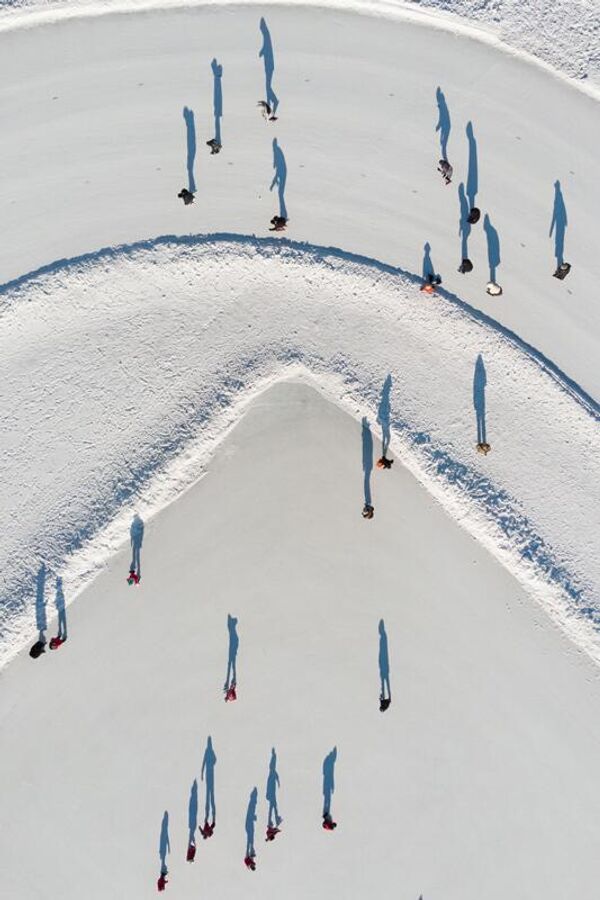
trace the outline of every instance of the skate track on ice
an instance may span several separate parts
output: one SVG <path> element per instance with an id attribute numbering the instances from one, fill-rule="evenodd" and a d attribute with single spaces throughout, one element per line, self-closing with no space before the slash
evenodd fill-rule
<path id="1" fill-rule="evenodd" d="M 600 528 L 597 383 L 598 311 L 586 284 L 594 280 L 595 122 L 589 122 L 593 100 L 518 59 L 459 36 L 449 44 L 441 31 L 312 9 L 309 16 L 320 25 L 315 35 L 300 10 L 266 9 L 276 46 L 276 77 L 283 113 L 276 128 L 265 127 L 252 107 L 264 88 L 259 58 L 258 8 L 211 8 L 66 23 L 2 34 L 5 98 L 12 123 L 2 175 L 5 285 L 2 292 L 3 507 L 12 526 L 1 547 L 4 660 L 14 653 L 31 629 L 32 577 L 42 559 L 57 572 L 74 550 L 65 579 L 70 600 L 121 543 L 133 501 L 148 515 L 196 479 L 219 440 L 257 390 L 299 367 L 310 373 L 324 394 L 374 424 L 383 379 L 392 374 L 393 448 L 452 514 L 503 561 L 596 661 L 600 575 L 595 540 Z M 488 274 L 482 230 L 470 236 L 475 274 L 459 277 L 456 185 L 467 177 L 465 123 L 473 119 L 479 147 L 479 204 L 501 231 L 503 298 L 494 304 L 481 293 Z M 267 224 L 276 202 L 268 191 L 274 135 L 287 154 L 290 236 L 311 245 L 244 238 Z M 566 283 L 553 282 L 550 225 L 553 181 L 560 175 L 570 215 L 566 254 L 575 267 Z M 454 121 L 448 153 L 455 166 L 455 184 L 444 190 L 436 176 L 435 89 L 443 85 Z M 197 202 L 185 211 L 173 197 L 185 179 L 182 106 L 194 106 L 198 123 Z M 201 154 L 212 126 L 210 60 L 216 54 L 225 66 L 225 150 L 216 161 Z M 493 452 L 484 460 L 474 454 L 473 370 L 480 352 L 487 370 L 487 429 Z M 415 281 L 426 239 L 449 293 L 432 299 L 417 294 Z M 359 27 L 362 54 L 371 41 L 378 54 L 350 99 L 342 88 L 346 72 L 355 71 Z M 157 234 L 214 228 L 242 235 L 147 240 Z M 329 29 L 335 26 L 341 65 L 332 69 L 326 46 Z M 50 33 L 54 52 L 37 80 L 34 64 Z M 502 100 L 525 72 L 528 90 L 507 109 Z M 547 132 L 551 109 L 563 112 L 563 135 Z M 474 82 L 453 64 L 460 55 L 478 75 Z M 410 63 L 427 53 L 428 74 Z M 88 255 L 72 262 L 50 262 L 79 253 Z M 539 157 L 540 130 L 548 142 Z"/>

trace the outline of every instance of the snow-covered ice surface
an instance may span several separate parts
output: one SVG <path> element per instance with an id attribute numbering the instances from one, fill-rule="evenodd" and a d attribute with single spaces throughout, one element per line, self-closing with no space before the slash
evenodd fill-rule
<path id="1" fill-rule="evenodd" d="M 0 697 L 3 890 L 8 897 L 139 898 L 155 895 L 159 866 L 159 837 L 164 810 L 169 812 L 168 897 L 268 898 L 393 897 L 456 900 L 593 898 L 599 874 L 600 783 L 594 775 L 600 746 L 600 686 L 596 667 L 551 625 L 504 568 L 452 521 L 402 466 L 371 476 L 376 518 L 362 521 L 361 424 L 304 385 L 279 384 L 256 400 L 211 462 L 206 477 L 145 527 L 140 588 L 125 584 L 129 553 L 121 552 L 69 612 L 67 645 L 35 662 L 22 655 L 4 670 Z M 204 812 L 204 787 L 199 775 L 208 734 L 216 751 L 216 833 L 199 844 L 194 865 L 185 862 L 190 788 L 198 778 L 200 817 Z M 266 783 L 271 747 L 277 752 L 283 834 L 265 844 Z M 338 750 L 332 811 L 339 828 L 329 835 L 321 829 L 321 765 L 334 745 Z M 224 704 L 228 612 L 239 619 L 238 701 Z M 392 704 L 384 716 L 378 710 L 378 622 L 382 617 L 388 635 Z M 258 786 L 257 872 L 244 869 L 246 807 L 252 787 Z"/>

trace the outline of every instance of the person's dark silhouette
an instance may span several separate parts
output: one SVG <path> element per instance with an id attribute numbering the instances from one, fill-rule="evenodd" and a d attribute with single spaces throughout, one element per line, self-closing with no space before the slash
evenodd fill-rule
<path id="1" fill-rule="evenodd" d="M 38 639 L 31 648 L 29 653 L 32 658 L 38 658 L 41 654 L 45 652 L 47 623 L 45 592 L 46 571 L 46 567 L 43 562 L 38 571 L 36 578 L 36 590 L 35 603 L 36 625 L 38 632 Z"/>
<path id="2" fill-rule="evenodd" d="M 485 394 L 487 377 L 482 355 L 479 354 L 476 361 L 474 373 L 473 386 L 473 403 L 476 414 L 477 434 L 477 444 L 478 448 L 488 448 L 486 430 L 486 403 Z"/>
<path id="3" fill-rule="evenodd" d="M 159 843 L 160 872 L 159 883 L 159 890 L 163 890 L 166 883 L 166 877 L 168 873 L 168 868 L 166 862 L 167 853 L 171 852 L 168 829 L 169 821 L 169 816 L 167 811 L 165 811 L 162 819 Z"/>
<path id="4" fill-rule="evenodd" d="M 383 619 L 381 619 L 378 626 L 379 636 L 379 667 L 381 687 L 380 694 L 380 710 L 385 711 L 389 706 L 391 702 L 391 696 L 389 666 L 388 643 Z"/>
<path id="5" fill-rule="evenodd" d="M 447 148 L 448 141 L 451 128 L 451 121 L 449 112 L 445 97 L 439 85 L 436 91 L 436 98 L 438 109 L 438 122 L 436 126 L 436 132 L 440 131 L 440 147 L 443 160 L 448 161 Z"/>
<path id="6" fill-rule="evenodd" d="M 202 763 L 201 777 L 205 784 L 205 823 L 212 822 L 214 826 L 216 819 L 215 790 L 215 766 L 217 758 L 213 748 L 211 737 L 209 735 Z"/>
<path id="7" fill-rule="evenodd" d="M 196 839 L 196 829 L 198 826 L 198 785 L 197 780 L 195 778 L 191 787 L 188 808 L 188 848 L 187 861 L 193 861 L 195 853 L 189 850 L 195 851 Z"/>
<path id="8" fill-rule="evenodd" d="M 335 790 L 334 775 L 335 765 L 337 757 L 337 749 L 335 746 L 331 752 L 325 757 L 322 768 L 323 778 L 323 813 L 324 827 L 328 827 L 326 823 L 331 823 L 335 828 L 335 823 L 332 822 L 331 811 L 331 807 L 332 797 Z"/>
<path id="9" fill-rule="evenodd" d="M 364 510 L 373 509 L 372 503 L 371 486 L 370 481 L 373 468 L 373 439 L 369 423 L 366 417 L 362 418 L 362 465 L 364 476 L 363 482 L 364 496 Z"/>
<path id="10" fill-rule="evenodd" d="M 269 803 L 268 814 L 268 828 L 278 827 L 282 821 L 278 811 L 277 796 L 277 790 L 280 784 L 280 780 L 276 768 L 277 761 L 275 749 L 272 747 L 266 790 L 266 799 Z"/>
<path id="11" fill-rule="evenodd" d="M 470 208 L 476 207 L 476 198 L 478 191 L 478 168 L 477 143 L 473 131 L 472 123 L 469 121 L 466 127 L 466 133 L 468 141 L 469 154 L 468 159 L 468 167 L 466 191 Z"/>
<path id="12" fill-rule="evenodd" d="M 485 214 L 483 227 L 486 234 L 487 242 L 489 270 L 490 274 L 490 282 L 496 283 L 496 270 L 501 261 L 500 254 L 500 244 L 497 230 L 491 224 L 488 214 Z"/>
<path id="13" fill-rule="evenodd" d="M 141 578 L 141 550 L 143 542 L 144 532 L 144 523 L 140 516 L 136 513 L 132 521 L 130 529 L 130 543 L 132 551 L 132 558 L 130 567 L 130 571 L 134 572 L 138 578 Z"/>
<path id="14" fill-rule="evenodd" d="M 245 863 L 250 868 L 255 868 L 254 859 L 256 855 L 254 844 L 255 838 L 255 824 L 257 817 L 256 812 L 258 792 L 255 786 L 251 793 L 247 809 L 245 821 L 246 841 L 246 850 Z"/>
<path id="15" fill-rule="evenodd" d="M 468 246 L 468 242 L 471 231 L 471 225 L 469 222 L 469 215 L 470 211 L 469 204 L 465 191 L 464 183 L 460 183 L 458 189 L 458 193 L 460 208 L 459 233 L 461 237 L 461 268 L 458 270 L 463 272 L 472 270 L 464 266 L 465 261 L 469 261 Z"/>
<path id="16" fill-rule="evenodd" d="M 227 620 L 227 624 L 229 635 L 229 644 L 227 672 L 224 690 L 227 691 L 233 686 L 237 685 L 236 663 L 239 644 L 239 638 L 237 632 L 237 627 L 238 619 L 228 614 Z"/>
<path id="17" fill-rule="evenodd" d="M 392 385 L 392 377 L 388 374 L 384 382 L 377 414 L 377 421 L 382 430 L 382 457 L 386 458 L 391 438 L 390 423 L 390 397 Z"/>
<path id="18" fill-rule="evenodd" d="M 287 221 L 288 216 L 285 201 L 285 191 L 287 175 L 287 167 L 284 155 L 275 137 L 272 144 L 273 150 L 273 166 L 275 173 L 270 186 L 271 191 L 276 185 L 278 189 L 279 209 L 279 217 Z"/>
<path id="19" fill-rule="evenodd" d="M 211 148 L 213 154 L 217 152 L 222 148 L 221 131 L 221 119 L 223 115 L 222 80 L 223 66 L 218 63 L 216 58 L 213 58 L 211 65 L 213 76 L 213 99 L 214 121 L 215 136 Z"/>
<path id="20" fill-rule="evenodd" d="M 557 180 L 554 184 L 555 191 L 553 212 L 549 235 L 551 237 L 554 231 L 555 245 L 556 270 L 554 276 L 562 279 L 570 271 L 571 265 L 565 262 L 564 257 L 564 246 L 565 234 L 568 223 L 566 208 L 561 188 L 560 181 Z"/>
<path id="21" fill-rule="evenodd" d="M 194 174 L 194 166 L 196 151 L 196 137 L 194 117 L 193 111 L 186 106 L 183 110 L 183 115 L 186 125 L 187 147 L 187 160 L 186 164 L 188 177 L 188 187 L 189 193 L 194 194 L 196 191 L 196 186 Z"/>
<path id="22" fill-rule="evenodd" d="M 56 577 L 55 596 L 55 604 L 58 616 L 57 623 L 57 637 L 50 639 L 50 648 L 55 649 L 61 646 L 67 639 L 67 625 L 65 599 L 63 589 L 63 581 L 61 576 Z"/>
<path id="23" fill-rule="evenodd" d="M 268 27 L 264 18 L 261 18 L 259 27 L 262 34 L 263 42 L 262 48 L 259 52 L 259 58 L 263 58 L 264 63 L 265 77 L 266 102 L 271 109 L 272 115 L 274 118 L 279 104 L 279 100 L 273 89 L 272 84 L 273 76 L 275 67 L 273 46 L 272 41 Z"/>

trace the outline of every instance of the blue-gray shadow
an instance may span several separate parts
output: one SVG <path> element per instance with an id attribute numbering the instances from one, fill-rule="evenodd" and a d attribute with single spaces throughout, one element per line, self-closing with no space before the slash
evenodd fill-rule
<path id="1" fill-rule="evenodd" d="M 59 575 L 56 579 L 55 592 L 55 605 L 57 610 L 58 620 L 58 637 L 60 641 L 66 641 L 68 636 L 67 629 L 67 624 L 65 600 L 63 589 L 63 579 Z"/>
<path id="2" fill-rule="evenodd" d="M 331 752 L 324 758 L 322 769 L 323 775 L 323 817 L 331 816 L 331 807 L 332 797 L 335 790 L 334 775 L 336 759 L 337 759 L 337 749 L 335 746 Z"/>
<path id="3" fill-rule="evenodd" d="M 279 102 L 279 100 L 272 87 L 272 81 L 275 68 L 273 46 L 272 41 L 268 27 L 264 18 L 261 18 L 259 27 L 263 38 L 263 44 L 258 57 L 262 57 L 264 62 L 265 78 L 265 85 L 266 101 L 271 108 L 273 116 L 275 115 Z"/>
<path id="4" fill-rule="evenodd" d="M 268 810 L 268 828 L 277 827 L 281 824 L 282 820 L 279 814 L 277 799 L 277 790 L 280 784 L 279 776 L 276 769 L 277 759 L 275 749 L 272 748 L 269 766 L 269 771 L 267 779 L 266 794 L 266 799 L 269 805 Z"/>
<path id="5" fill-rule="evenodd" d="M 470 120 L 466 127 L 466 133 L 468 141 L 468 167 L 466 191 L 470 208 L 476 207 L 476 198 L 478 191 L 478 169 L 477 144 L 473 130 L 472 122 Z"/>
<path id="6" fill-rule="evenodd" d="M 428 283 L 441 283 L 441 277 L 436 272 L 431 257 L 431 247 L 428 241 L 424 245 L 424 251 L 422 267 L 423 280 Z"/>
<path id="7" fill-rule="evenodd" d="M 198 786 L 197 779 L 194 779 L 191 787 L 188 808 L 188 846 L 195 845 L 196 835 L 196 829 L 198 825 Z"/>
<path id="8" fill-rule="evenodd" d="M 32 646 L 29 651 L 29 655 L 35 659 L 45 652 L 46 638 L 45 633 L 47 629 L 47 620 L 45 594 L 46 571 L 46 565 L 42 563 L 36 575 L 35 612 L 38 635 L 38 639 Z"/>
<path id="9" fill-rule="evenodd" d="M 194 174 L 194 166 L 196 151 L 196 136 L 194 116 L 193 111 L 186 106 L 183 110 L 183 115 L 186 126 L 187 158 L 186 163 L 188 178 L 188 189 L 193 195 L 196 191 L 196 186 Z"/>
<path id="10" fill-rule="evenodd" d="M 231 687 L 237 684 L 236 662 L 239 645 L 239 638 L 237 632 L 238 619 L 228 614 L 227 620 L 227 624 L 229 635 L 229 645 L 228 654 L 227 673 L 224 688 L 225 692 Z"/>
<path id="11" fill-rule="evenodd" d="M 222 80 L 223 66 L 218 63 L 216 58 L 213 58 L 211 65 L 213 76 L 213 102 L 214 118 L 215 140 L 220 145 L 222 144 L 221 135 L 221 119 L 223 115 Z"/>
<path id="12" fill-rule="evenodd" d="M 391 437 L 390 424 L 390 397 L 392 385 L 392 377 L 389 373 L 384 382 L 380 399 L 377 416 L 377 421 L 382 430 L 382 456 L 386 457 L 390 442 Z"/>
<path id="13" fill-rule="evenodd" d="M 385 710 L 391 701 L 390 676 L 388 645 L 387 634 L 385 628 L 384 620 L 380 619 L 378 627 L 379 635 L 379 661 L 380 687 L 380 709 Z"/>
<path id="14" fill-rule="evenodd" d="M 201 778 L 205 783 L 205 811 L 204 818 L 206 823 L 212 822 L 213 826 L 216 821 L 215 788 L 215 766 L 217 758 L 213 748 L 211 737 L 209 735 L 207 742 L 203 758 L 201 774 Z"/>
<path id="15" fill-rule="evenodd" d="M 477 433 L 477 443 L 482 444 L 486 443 L 486 417 L 485 392 L 487 380 L 486 371 L 483 360 L 482 355 L 479 353 L 475 365 L 473 383 L 473 403 L 476 415 Z"/>
<path id="16" fill-rule="evenodd" d="M 436 127 L 436 132 L 440 132 L 439 141 L 440 139 L 440 148 L 443 160 L 448 161 L 447 151 L 447 147 L 451 126 L 451 120 L 449 111 L 444 94 L 438 85 L 436 92 L 436 98 L 438 109 L 438 121 Z"/>
<path id="17" fill-rule="evenodd" d="M 365 505 L 372 506 L 371 486 L 370 481 L 373 468 L 373 439 L 369 423 L 366 415 L 362 420 L 362 466 L 364 475 L 363 484 Z"/>
<path id="18" fill-rule="evenodd" d="M 159 842 L 160 874 L 163 876 L 168 873 L 168 868 L 166 863 L 167 853 L 171 852 L 168 827 L 169 827 L 169 816 L 166 810 L 163 815 L 161 826 Z"/>
<path id="19" fill-rule="evenodd" d="M 567 213 L 559 179 L 554 184 L 555 193 L 552 219 L 549 234 L 550 238 L 554 231 L 555 243 L 555 254 L 557 266 L 561 266 L 564 262 L 564 244 L 566 228 L 568 224 Z"/>
<path id="20" fill-rule="evenodd" d="M 258 792 L 255 786 L 250 795 L 245 820 L 246 842 L 246 858 L 252 858 L 256 855 L 254 846 L 255 838 L 255 825 L 257 817 L 256 812 Z"/>
<path id="21" fill-rule="evenodd" d="M 279 215 L 286 219 L 288 218 L 285 200 L 285 190 L 287 175 L 287 167 L 284 154 L 278 144 L 277 138 L 274 138 L 272 143 L 273 151 L 273 166 L 275 173 L 270 186 L 271 191 L 276 185 L 278 189 L 279 205 Z"/>
<path id="22" fill-rule="evenodd" d="M 488 255 L 489 273 L 489 278 L 491 282 L 496 282 L 496 270 L 501 261 L 500 254 L 500 244 L 497 230 L 493 227 L 487 213 L 484 218 L 483 228 L 486 234 Z"/>
<path id="23" fill-rule="evenodd" d="M 471 225 L 468 220 L 470 211 L 469 202 L 466 195 L 464 183 L 460 182 L 458 189 L 458 193 L 460 209 L 459 234 L 461 237 L 461 260 L 468 259 L 468 242 L 471 231 Z"/>
<path id="24" fill-rule="evenodd" d="M 143 521 L 139 515 L 135 513 L 130 528 L 130 542 L 132 553 L 132 558 L 130 567 L 130 571 L 135 572 L 137 576 L 141 578 L 141 549 L 143 544 L 144 530 L 144 525 Z"/>

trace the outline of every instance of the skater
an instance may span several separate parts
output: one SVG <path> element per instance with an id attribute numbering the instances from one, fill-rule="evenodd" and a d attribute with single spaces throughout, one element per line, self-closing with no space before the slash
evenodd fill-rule
<path id="1" fill-rule="evenodd" d="M 194 194 L 184 187 L 178 194 L 177 197 L 183 199 L 185 205 L 191 205 L 194 201 Z"/>
<path id="2" fill-rule="evenodd" d="M 566 229 L 568 222 L 566 209 L 560 183 L 557 179 L 554 185 L 555 191 L 553 214 L 549 234 L 551 237 L 554 231 L 555 241 L 555 246 L 556 268 L 552 276 L 562 281 L 567 276 L 571 269 L 571 265 L 564 261 L 564 242 Z"/>
<path id="3" fill-rule="evenodd" d="M 239 638 L 237 634 L 237 627 L 238 619 L 228 614 L 227 624 L 229 635 L 229 647 L 227 671 L 226 680 L 224 685 L 225 701 L 234 701 L 237 699 L 236 690 L 237 679 L 236 672 L 236 666 L 237 654 L 239 646 Z"/>
<path id="4" fill-rule="evenodd" d="M 285 230 L 287 223 L 287 218 L 280 216 L 275 215 L 270 221 L 272 227 L 268 230 L 273 231 L 277 231 L 277 232 Z"/>
<path id="5" fill-rule="evenodd" d="M 425 292 L 429 294 L 435 293 L 436 287 L 442 282 L 441 276 L 429 272 L 426 277 L 425 281 L 420 288 L 420 292 Z"/>
<path id="6" fill-rule="evenodd" d="M 269 804 L 268 810 L 267 841 L 273 840 L 279 831 L 279 826 L 283 820 L 279 814 L 277 800 L 277 790 L 280 785 L 280 780 L 276 768 L 277 759 L 275 749 L 272 747 L 266 790 L 266 799 Z"/>
<path id="7" fill-rule="evenodd" d="M 36 659 L 45 652 L 46 640 L 45 632 L 47 628 L 47 623 L 45 593 L 46 567 L 43 562 L 38 571 L 36 579 L 36 598 L 35 602 L 36 620 L 36 624 L 38 631 L 38 639 L 30 649 L 29 654 L 31 658 Z"/>
<path id="8" fill-rule="evenodd" d="M 322 827 L 326 830 L 332 831 L 337 827 L 337 823 L 332 819 L 331 812 L 331 800 L 335 789 L 334 780 L 334 772 L 337 755 L 337 749 L 335 746 L 332 751 L 325 757 L 322 768 L 323 776 L 323 796 L 324 800 L 323 811 L 323 820 Z"/>
<path id="9" fill-rule="evenodd" d="M 453 172 L 453 168 L 449 162 L 449 161 L 445 159 L 439 160 L 437 171 L 441 173 L 444 182 L 447 186 L 451 183 Z"/>
<path id="10" fill-rule="evenodd" d="M 376 464 L 377 468 L 389 470 L 392 466 L 394 461 L 389 459 L 385 456 L 381 456 L 378 460 Z"/>
<path id="11" fill-rule="evenodd" d="M 206 142 L 211 149 L 211 155 L 218 154 L 222 148 L 222 145 L 218 142 L 216 138 L 213 138 Z"/>
<path id="12" fill-rule="evenodd" d="M 157 882 L 157 888 L 159 892 L 164 891 L 168 882 L 167 877 L 168 871 L 166 870 L 163 872 L 162 870 Z"/>
<path id="13" fill-rule="evenodd" d="M 372 519 L 374 516 L 374 506 L 369 504 L 365 504 L 362 511 L 362 517 L 366 519 Z"/>
<path id="14" fill-rule="evenodd" d="M 502 295 L 503 291 L 502 287 L 494 281 L 489 281 L 486 286 L 486 294 L 493 296 L 498 296 Z"/>
<path id="15" fill-rule="evenodd" d="M 170 853 L 170 845 L 168 829 L 169 818 L 167 810 L 165 811 L 162 819 L 159 846 L 159 854 L 161 866 L 160 873 L 157 885 L 159 891 L 164 891 L 167 883 L 167 879 L 168 869 L 166 863 L 166 859 L 167 853 Z"/>
<path id="16" fill-rule="evenodd" d="M 268 116 L 264 116 L 270 121 L 276 121 L 277 117 L 276 114 L 279 100 L 273 89 L 272 84 L 273 76 L 275 67 L 273 46 L 271 36 L 268 27 L 264 18 L 261 18 L 259 27 L 263 38 L 263 44 L 259 54 L 259 58 L 263 57 L 265 74 L 265 88 L 266 96 L 265 101 L 260 101 L 259 105 L 263 105 L 263 109 L 268 109 Z"/>
<path id="17" fill-rule="evenodd" d="M 480 210 L 476 207 L 472 207 L 469 212 L 467 219 L 468 223 L 471 225 L 475 224 L 479 221 L 480 217 Z"/>
<path id="18" fill-rule="evenodd" d="M 458 271 L 463 274 L 470 273 L 473 269 L 473 265 L 469 258 L 463 258 L 459 267 L 458 266 Z"/>
<path id="19" fill-rule="evenodd" d="M 127 581 L 130 586 L 134 584 L 138 585 L 140 582 L 140 576 L 131 568 L 127 577 Z"/>
<path id="20" fill-rule="evenodd" d="M 254 844 L 255 823 L 257 818 L 256 813 L 257 800 L 258 792 L 255 786 L 250 795 L 245 821 L 246 839 L 246 854 L 244 860 L 246 867 L 254 872 L 256 868 L 255 858 L 256 854 Z"/>
<path id="21" fill-rule="evenodd" d="M 477 434 L 477 441 L 476 448 L 478 452 L 487 455 L 491 448 L 486 439 L 486 417 L 485 392 L 487 381 L 487 376 L 482 356 L 483 355 L 479 354 L 476 361 L 474 374 L 473 387 L 473 404 L 476 412 Z"/>
<path id="22" fill-rule="evenodd" d="M 213 749 L 211 737 L 209 735 L 207 742 L 203 759 L 201 773 L 201 778 L 205 783 L 205 810 L 204 827 L 201 832 L 204 839 L 211 837 L 214 831 L 216 819 L 215 790 L 215 766 L 217 759 L 216 755 Z M 210 820 L 213 825 L 208 825 Z"/>
<path id="23" fill-rule="evenodd" d="M 391 703 L 391 696 L 389 672 L 389 661 L 387 635 L 385 629 L 384 620 L 381 619 L 378 626 L 379 636 L 379 668 L 381 688 L 380 693 L 380 711 L 384 712 L 388 709 Z"/>
<path id="24" fill-rule="evenodd" d="M 257 106 L 261 109 L 261 113 L 265 121 L 276 121 L 277 117 L 273 116 L 271 107 L 267 102 L 260 100 L 262 101 L 258 101 Z"/>
<path id="25" fill-rule="evenodd" d="M 188 807 L 188 844 L 186 856 L 186 861 L 193 862 L 195 858 L 196 846 L 195 834 L 197 825 L 198 815 L 198 788 L 197 779 L 194 779 L 191 789 Z"/>
<path id="26" fill-rule="evenodd" d="M 58 649 L 67 639 L 67 626 L 65 604 L 65 600 L 62 586 L 63 582 L 61 577 L 56 577 L 56 586 L 55 603 L 58 615 L 58 635 L 50 639 L 49 646 L 51 650 Z"/>

